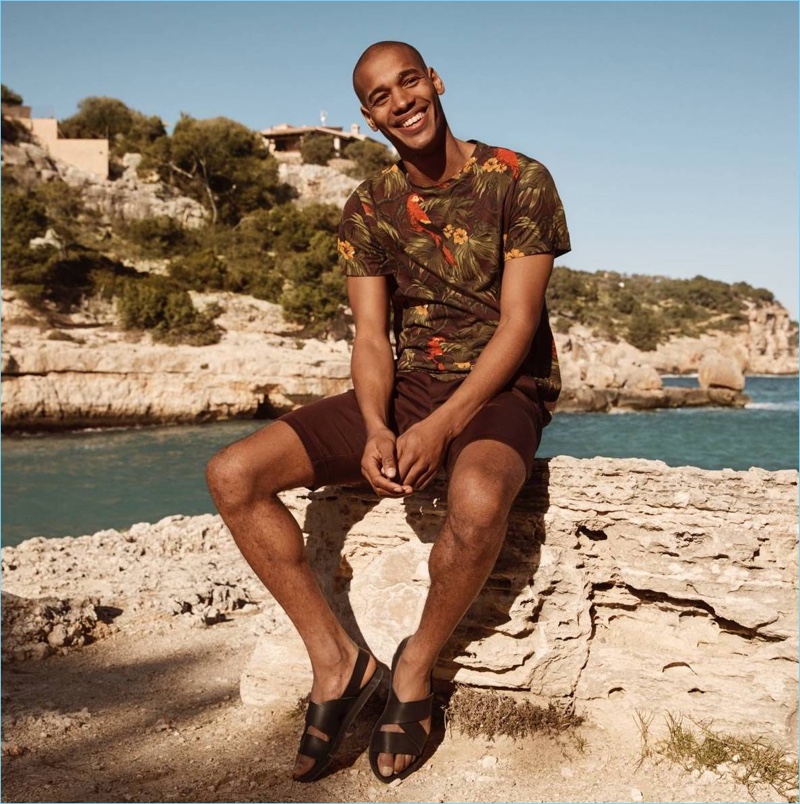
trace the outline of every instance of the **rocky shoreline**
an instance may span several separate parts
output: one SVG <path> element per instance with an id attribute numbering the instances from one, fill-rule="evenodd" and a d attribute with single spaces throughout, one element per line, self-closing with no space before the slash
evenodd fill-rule
<path id="1" fill-rule="evenodd" d="M 4 704 L 3 741 L 4 800 L 167 800 L 274 801 L 317 800 L 443 801 L 642 800 L 689 801 L 786 800 L 764 785 L 744 785 L 736 762 L 696 774 L 654 759 L 642 760 L 636 712 L 653 713 L 653 741 L 663 733 L 663 712 L 680 713 L 735 734 L 752 733 L 793 752 L 797 737 L 797 472 L 674 470 L 657 461 L 560 458 L 537 462 L 534 478 L 515 506 L 506 545 L 484 590 L 442 657 L 436 676 L 477 688 L 496 688 L 531 701 L 570 702 L 584 718 L 578 737 L 472 740 L 436 721 L 434 753 L 427 769 L 391 790 L 372 781 L 362 748 L 350 754 L 311 791 L 287 781 L 300 724 L 295 704 L 308 690 L 310 672 L 285 617 L 243 560 L 218 516 L 180 517 L 74 538 L 32 539 L 2 551 Z M 379 500 L 359 489 L 287 492 L 284 498 L 306 537 L 310 559 L 340 617 L 382 659 L 412 626 L 427 583 L 426 557 L 445 509 L 443 488 L 439 484 L 406 500 Z M 479 780 L 492 778 L 491 796 Z M 353 738 L 366 741 L 368 725 Z"/>
<path id="2" fill-rule="evenodd" d="M 70 315 L 54 315 L 32 309 L 11 290 L 3 289 L 2 418 L 5 433 L 161 424 L 196 423 L 234 419 L 270 418 L 312 400 L 340 392 L 350 387 L 349 345 L 345 320 L 338 338 L 319 340 L 303 337 L 302 328 L 284 320 L 280 306 L 246 296 L 224 293 L 192 294 L 196 307 L 218 304 L 224 309 L 216 322 L 225 330 L 221 342 L 211 346 L 169 346 L 153 342 L 149 334 L 124 331 L 118 326 L 113 306 L 96 301 Z M 692 406 L 740 407 L 746 405 L 745 373 L 797 374 L 797 354 L 787 344 L 789 320 L 784 308 L 776 308 L 770 338 L 757 325 L 765 311 L 755 311 L 750 334 L 717 334 L 679 344 L 671 342 L 652 352 L 640 352 L 624 342 L 608 343 L 578 325 L 565 334 L 556 334 L 564 387 L 559 404 L 560 412 L 616 412 Z M 665 387 L 660 375 L 699 373 L 697 388 Z"/>

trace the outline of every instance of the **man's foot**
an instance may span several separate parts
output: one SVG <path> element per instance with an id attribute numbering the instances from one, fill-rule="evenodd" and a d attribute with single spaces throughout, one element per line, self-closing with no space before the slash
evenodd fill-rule
<path id="1" fill-rule="evenodd" d="M 381 682 L 385 667 L 379 664 L 372 655 L 355 647 L 355 653 L 345 662 L 331 669 L 324 677 L 315 673 L 306 720 L 306 726 L 293 771 L 293 779 L 300 781 L 313 781 L 330 763 L 332 756 L 347 729 Z"/>
<path id="2" fill-rule="evenodd" d="M 414 662 L 411 636 L 399 646 L 392 665 L 391 689 L 386 708 L 373 733 L 370 751 L 370 757 L 374 772 L 383 781 L 391 781 L 396 778 L 403 778 L 418 767 L 424 745 L 431 730 L 431 708 L 433 699 L 430 668 Z"/>

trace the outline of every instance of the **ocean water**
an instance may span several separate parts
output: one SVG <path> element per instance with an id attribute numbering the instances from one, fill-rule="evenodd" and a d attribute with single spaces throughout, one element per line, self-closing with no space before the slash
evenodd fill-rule
<path id="1" fill-rule="evenodd" d="M 248 421 L 196 426 L 139 428 L 52 435 L 2 437 L 2 545 L 13 545 L 33 536 L 54 537 L 89 534 L 105 528 L 125 528 L 137 522 L 152 522 L 172 514 L 199 514 L 215 511 L 204 482 L 205 463 L 219 448 L 258 429 L 265 423 Z M 576 457 L 639 457 L 662 460 L 672 466 L 690 465 L 710 469 L 730 468 L 744 471 L 753 466 L 772 470 L 798 468 L 798 378 L 748 377 L 746 390 L 753 402 L 744 409 L 685 409 L 616 414 L 558 414 L 545 430 L 539 456 L 570 455 Z M 697 385 L 694 378 L 667 378 L 664 384 Z"/>

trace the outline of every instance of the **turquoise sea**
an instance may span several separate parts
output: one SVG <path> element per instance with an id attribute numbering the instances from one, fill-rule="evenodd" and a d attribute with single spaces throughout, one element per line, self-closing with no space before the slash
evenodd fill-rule
<path id="1" fill-rule="evenodd" d="M 51 435 L 2 437 L 2 545 L 13 545 L 33 536 L 53 537 L 89 534 L 105 528 L 125 528 L 136 522 L 152 522 L 171 514 L 201 514 L 215 510 L 204 485 L 204 468 L 208 459 L 221 447 L 262 427 L 264 422 L 247 421 L 195 426 L 144 428 Z M 563 454 L 578 457 L 637 457 L 660 459 L 673 466 L 691 465 L 711 469 L 731 468 L 744 471 L 752 466 L 773 470 L 798 467 L 798 378 L 750 377 L 746 389 L 753 402 L 744 409 L 685 409 L 619 414 L 558 414 L 546 429 L 539 454 L 541 458 Z M 665 384 L 696 385 L 696 378 L 666 378 Z"/>

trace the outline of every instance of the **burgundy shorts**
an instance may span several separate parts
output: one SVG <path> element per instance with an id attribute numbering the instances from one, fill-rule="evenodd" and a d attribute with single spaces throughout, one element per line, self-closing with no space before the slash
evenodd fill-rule
<path id="1" fill-rule="evenodd" d="M 354 391 L 350 390 L 342 394 L 316 401 L 290 412 L 279 419 L 292 427 L 300 438 L 310 458 L 315 474 L 314 488 L 326 485 L 340 485 L 364 482 L 360 467 L 366 440 L 365 426 Z M 533 378 L 521 377 L 486 404 L 473 418 L 462 432 L 449 444 L 443 463 L 449 474 L 460 453 L 467 444 L 486 439 L 499 441 L 515 449 L 520 455 L 526 467 L 526 476 L 530 477 L 535 453 L 540 441 L 543 422 L 543 413 Z M 463 380 L 445 381 L 423 372 L 402 372 L 397 375 L 390 410 L 389 426 L 399 435 L 446 402 Z"/>

